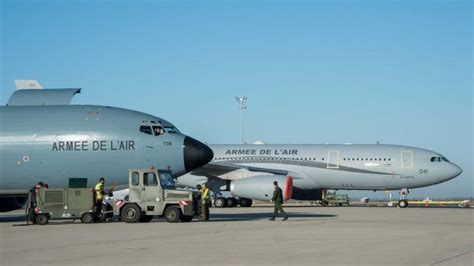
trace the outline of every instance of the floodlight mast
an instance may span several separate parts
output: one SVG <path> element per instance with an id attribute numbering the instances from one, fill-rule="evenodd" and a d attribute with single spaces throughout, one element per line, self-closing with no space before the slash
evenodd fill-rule
<path id="1" fill-rule="evenodd" d="M 241 144 L 244 144 L 243 121 L 243 111 L 247 109 L 246 105 L 247 97 L 245 96 L 238 96 L 234 99 L 238 102 L 240 111 L 240 116 L 241 134 Z"/>

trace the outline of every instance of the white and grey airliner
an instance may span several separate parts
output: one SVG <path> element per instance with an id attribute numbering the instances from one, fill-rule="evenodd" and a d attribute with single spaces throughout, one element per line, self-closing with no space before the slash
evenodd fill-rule
<path id="1" fill-rule="evenodd" d="M 456 177 L 462 173 L 462 169 L 439 153 L 419 148 L 406 146 L 377 144 L 369 145 L 311 145 L 209 145 L 215 154 L 211 163 L 178 178 L 178 185 L 185 187 L 193 187 L 200 183 L 208 183 L 212 190 L 217 196 L 222 191 L 230 191 L 234 197 L 240 197 L 239 203 L 243 206 L 251 205 L 251 199 L 258 200 L 267 200 L 271 198 L 272 182 L 276 179 L 282 186 L 286 199 L 311 200 L 321 200 L 321 191 L 328 189 L 355 190 L 397 190 L 410 191 L 407 189 L 429 186 L 441 183 Z M 404 198 L 399 201 L 400 207 L 406 207 L 408 203 Z M 224 198 L 217 198 L 218 204 L 222 205 L 226 204 Z"/>

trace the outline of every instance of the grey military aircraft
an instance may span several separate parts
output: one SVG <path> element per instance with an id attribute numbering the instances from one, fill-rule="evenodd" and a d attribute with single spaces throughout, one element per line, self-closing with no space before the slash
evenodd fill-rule
<path id="1" fill-rule="evenodd" d="M 270 200 L 272 195 L 272 182 L 276 180 L 283 187 L 285 199 L 310 200 L 321 200 L 322 191 L 329 189 L 354 190 L 401 190 L 401 194 L 407 194 L 410 188 L 416 188 L 433 185 L 447 181 L 461 174 L 463 170 L 439 153 L 423 149 L 405 146 L 376 144 L 370 145 L 359 145 L 346 144 L 342 145 L 210 145 L 214 152 L 214 157 L 212 162 L 178 178 L 177 185 L 185 187 L 193 187 L 197 184 L 207 182 L 214 194 L 220 195 L 222 191 L 230 191 L 234 197 L 239 197 L 240 206 L 248 206 L 252 204 L 251 199 L 258 200 Z M 236 203 L 225 203 L 229 200 L 218 196 L 214 202 L 219 206 L 232 206 Z M 409 202 L 403 197 L 398 203 L 400 207 L 407 207 Z"/>
<path id="2" fill-rule="evenodd" d="M 136 111 L 113 107 L 92 105 L 74 105 L 70 103 L 74 95 L 80 93 L 80 89 L 45 89 L 36 81 L 17 81 L 17 90 L 11 96 L 7 105 L 0 108 L 0 211 L 7 211 L 19 208 L 25 203 L 27 191 L 39 181 L 46 183 L 51 187 L 67 187 L 71 179 L 91 186 L 101 177 L 105 177 L 108 183 L 116 182 L 119 186 L 128 184 L 128 168 L 147 168 L 170 169 L 177 177 L 204 165 L 212 159 L 214 153 L 206 145 L 182 133 L 171 123 L 161 118 Z"/>

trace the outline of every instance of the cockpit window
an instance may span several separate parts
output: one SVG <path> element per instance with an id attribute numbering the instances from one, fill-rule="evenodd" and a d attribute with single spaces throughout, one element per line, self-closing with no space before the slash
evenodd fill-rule
<path id="1" fill-rule="evenodd" d="M 162 127 L 160 126 L 153 126 L 153 131 L 155 136 L 159 136 L 164 134 L 164 131 Z"/>
<path id="2" fill-rule="evenodd" d="M 166 133 L 170 133 L 171 134 L 175 133 L 179 133 L 179 130 L 175 127 L 165 127 L 165 129 Z"/>
<path id="3" fill-rule="evenodd" d="M 445 162 L 449 162 L 449 160 L 447 158 L 443 157 L 438 157 L 436 156 L 431 158 L 431 162 L 440 162 L 444 161 Z"/>
<path id="4" fill-rule="evenodd" d="M 153 134 L 152 130 L 150 126 L 140 126 L 140 132 L 150 135 L 154 135 Z"/>

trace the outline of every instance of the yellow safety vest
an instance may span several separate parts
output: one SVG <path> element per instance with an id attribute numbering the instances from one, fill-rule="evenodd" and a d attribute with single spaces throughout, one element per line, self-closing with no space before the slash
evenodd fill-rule
<path id="1" fill-rule="evenodd" d="M 204 188 L 203 190 L 202 188 L 201 197 L 202 201 L 204 202 L 208 199 L 209 195 L 209 190 L 208 188 Z"/>
<path id="2" fill-rule="evenodd" d="M 103 198 L 103 193 L 102 193 L 104 189 L 104 184 L 103 184 L 99 182 L 100 183 L 97 183 L 95 187 L 96 195 L 96 200 L 102 200 Z"/>

